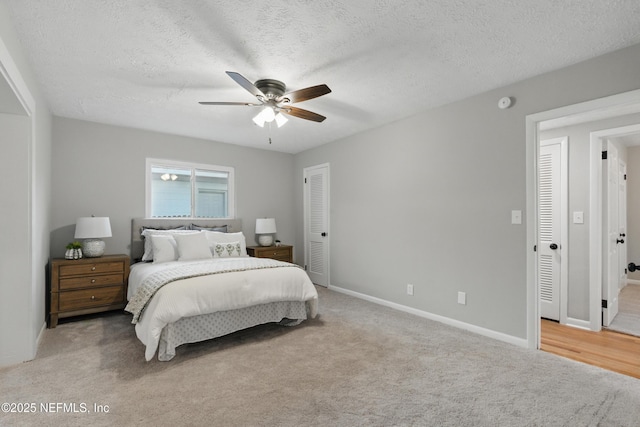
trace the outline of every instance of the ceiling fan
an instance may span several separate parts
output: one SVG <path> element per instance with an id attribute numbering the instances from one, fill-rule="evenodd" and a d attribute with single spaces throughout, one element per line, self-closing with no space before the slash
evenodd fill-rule
<path id="1" fill-rule="evenodd" d="M 266 122 L 276 121 L 278 128 L 288 121 L 283 114 L 317 122 L 325 121 L 326 117 L 310 111 L 291 106 L 291 104 L 306 101 L 332 92 L 327 85 L 323 84 L 285 93 L 286 86 L 283 82 L 272 79 L 263 79 L 252 83 L 240 74 L 236 72 L 227 71 L 226 73 L 237 83 L 257 98 L 258 103 L 238 102 L 198 102 L 203 105 L 235 105 L 255 107 L 265 107 L 261 111 L 253 120 L 257 125 L 263 127 Z"/>

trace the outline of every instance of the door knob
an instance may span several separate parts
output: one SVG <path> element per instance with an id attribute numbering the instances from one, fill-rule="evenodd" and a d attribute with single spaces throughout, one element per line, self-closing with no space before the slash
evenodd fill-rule
<path id="1" fill-rule="evenodd" d="M 326 232 L 322 232 L 321 235 L 322 237 L 326 237 L 327 233 Z"/>
<path id="2" fill-rule="evenodd" d="M 616 243 L 621 244 L 623 244 L 625 242 L 624 239 L 618 239 L 617 238 Z"/>
<path id="3" fill-rule="evenodd" d="M 626 234 L 624 233 L 620 233 L 620 237 L 626 237 Z"/>
<path id="4" fill-rule="evenodd" d="M 554 250 L 558 249 L 558 245 L 554 243 L 551 243 L 550 245 L 550 249 Z"/>

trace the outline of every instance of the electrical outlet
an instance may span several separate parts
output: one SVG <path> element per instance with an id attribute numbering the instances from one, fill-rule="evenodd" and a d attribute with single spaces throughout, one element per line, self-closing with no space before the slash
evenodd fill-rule
<path id="1" fill-rule="evenodd" d="M 414 294 L 414 285 L 412 284 L 407 284 L 407 294 L 413 296 Z"/>
<path id="2" fill-rule="evenodd" d="M 460 292 L 459 290 L 458 295 L 458 299 L 457 301 L 459 304 L 466 305 L 466 293 L 464 292 Z"/>

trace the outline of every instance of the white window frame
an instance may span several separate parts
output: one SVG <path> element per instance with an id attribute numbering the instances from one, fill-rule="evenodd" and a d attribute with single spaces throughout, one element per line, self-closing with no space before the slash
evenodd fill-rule
<path id="1" fill-rule="evenodd" d="M 235 219 L 235 171 L 233 167 L 195 163 L 163 159 L 150 158 L 146 158 L 145 179 L 145 216 L 152 219 L 152 195 L 151 186 L 152 168 L 157 166 L 164 167 L 182 169 L 191 169 L 192 177 L 196 170 L 201 170 L 215 172 L 223 172 L 228 174 L 228 186 L 227 195 L 228 199 L 227 216 L 223 218 L 216 217 L 215 219 Z M 193 217 L 195 200 L 194 193 L 194 180 L 192 180 L 192 192 L 191 219 L 197 219 Z"/>

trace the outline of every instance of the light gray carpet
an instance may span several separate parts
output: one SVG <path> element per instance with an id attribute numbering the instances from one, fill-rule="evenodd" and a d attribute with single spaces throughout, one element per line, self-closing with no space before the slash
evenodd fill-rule
<path id="1" fill-rule="evenodd" d="M 0 425 L 40 426 L 133 425 L 150 426 L 175 425 L 214 426 L 638 426 L 640 418 L 640 380 L 538 351 L 523 349 L 320 288 L 320 317 L 293 328 L 267 325 L 211 341 L 180 347 L 173 362 L 144 361 L 144 347 L 137 341 L 128 315 L 116 314 L 68 323 L 46 331 L 36 360 L 0 370 L 0 402 L 68 403 L 109 405 L 109 413 L 58 413 L 0 414 Z"/>
<path id="2" fill-rule="evenodd" d="M 636 336 L 640 336 L 640 285 L 633 284 L 629 284 L 621 290 L 619 297 L 619 311 L 613 321 L 609 326 L 608 329 Z"/>

